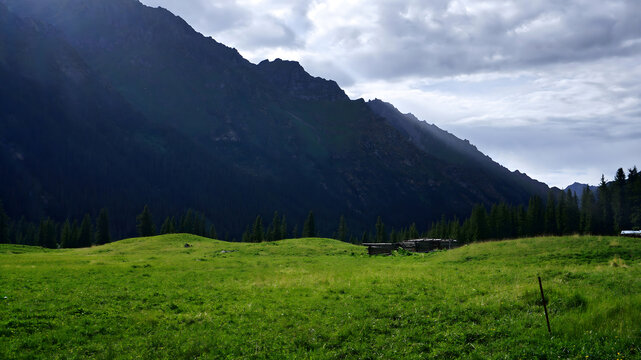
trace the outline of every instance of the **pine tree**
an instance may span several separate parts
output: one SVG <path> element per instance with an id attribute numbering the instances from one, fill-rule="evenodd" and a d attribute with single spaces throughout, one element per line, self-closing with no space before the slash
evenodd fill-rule
<path id="1" fill-rule="evenodd" d="M 470 220 L 471 241 L 478 241 L 483 240 L 488 238 L 489 229 L 488 228 L 487 214 L 486 210 L 484 206 L 479 204 L 475 206 L 473 210 L 471 215 Z"/>
<path id="2" fill-rule="evenodd" d="M 214 225 L 213 224 L 210 226 L 209 233 L 209 237 L 212 239 L 218 239 L 218 236 Z"/>
<path id="3" fill-rule="evenodd" d="M 591 234 L 595 233 L 596 226 L 595 225 L 595 199 L 593 194 L 589 186 L 586 186 L 582 193 L 581 199 L 580 222 L 580 229 L 582 234 Z"/>
<path id="4" fill-rule="evenodd" d="M 265 233 L 261 215 L 258 215 L 254 223 L 252 232 L 251 236 L 252 242 L 256 242 L 256 243 L 264 241 L 264 237 Z"/>
<path id="5" fill-rule="evenodd" d="M 69 219 L 66 219 L 66 220 L 62 227 L 61 232 L 60 239 L 62 248 L 75 248 L 76 246 L 71 226 Z"/>
<path id="6" fill-rule="evenodd" d="M 368 232 L 366 231 L 364 231 L 361 237 L 360 243 L 362 244 L 365 243 L 369 243 L 369 241 L 370 237 Z"/>
<path id="7" fill-rule="evenodd" d="M 287 220 L 285 215 L 283 215 L 281 222 L 280 234 L 280 238 L 282 239 L 286 239 L 288 236 L 287 228 L 288 228 L 287 224 Z"/>
<path id="8" fill-rule="evenodd" d="M 551 189 L 548 193 L 546 204 L 544 224 L 544 233 L 547 235 L 553 235 L 557 233 L 556 207 L 556 203 L 554 195 Z"/>
<path id="9" fill-rule="evenodd" d="M 173 217 L 171 217 L 167 216 L 160 228 L 160 234 L 171 234 L 176 232 L 175 225 L 175 221 Z"/>
<path id="10" fill-rule="evenodd" d="M 409 239 L 418 239 L 419 237 L 419 233 L 416 227 L 416 223 L 412 223 L 409 229 L 408 235 Z"/>
<path id="11" fill-rule="evenodd" d="M 628 227 L 627 225 L 629 217 L 628 214 L 626 192 L 626 179 L 625 174 L 622 168 L 619 168 L 616 173 L 612 188 L 612 204 L 614 228 L 615 232 L 618 233 Z"/>
<path id="12" fill-rule="evenodd" d="M 558 201 L 556 209 L 556 217 L 557 223 L 556 227 L 557 231 L 556 235 L 564 235 L 567 227 L 567 213 L 566 196 L 565 192 L 561 192 Z"/>
<path id="13" fill-rule="evenodd" d="M 90 247 L 93 242 L 93 232 L 92 227 L 93 227 L 91 218 L 89 214 L 86 214 L 81 224 L 80 229 L 77 245 L 80 247 Z"/>
<path id="14" fill-rule="evenodd" d="M 345 217 L 341 215 L 339 221 L 339 225 L 337 231 L 337 239 L 341 241 L 346 242 L 347 241 L 348 233 Z"/>
<path id="15" fill-rule="evenodd" d="M 304 238 L 315 237 L 317 236 L 315 223 L 313 211 L 310 211 L 310 212 L 304 224 L 303 228 L 302 237 Z"/>
<path id="16" fill-rule="evenodd" d="M 55 232 L 55 225 L 52 220 L 48 218 L 48 219 L 41 221 L 38 230 L 38 239 L 39 245 L 46 248 L 55 249 L 57 246 Z"/>
<path id="17" fill-rule="evenodd" d="M 267 233 L 267 241 L 275 241 L 280 240 L 282 239 L 281 234 L 281 229 L 279 213 L 275 210 L 271 225 L 269 227 Z"/>
<path id="18" fill-rule="evenodd" d="M 376 231 L 376 237 L 375 242 L 378 243 L 385 243 L 387 240 L 387 235 L 385 231 L 385 227 L 381 217 L 379 216 L 376 223 L 375 227 Z"/>
<path id="19" fill-rule="evenodd" d="M 598 188 L 597 207 L 598 215 L 599 219 L 598 223 L 600 228 L 598 233 L 606 235 L 614 233 L 614 228 L 612 214 L 612 208 L 611 193 L 605 180 L 603 174 Z"/>
<path id="20" fill-rule="evenodd" d="M 5 212 L 2 201 L 0 199 L 0 244 L 6 244 L 10 243 L 9 236 L 9 218 Z"/>
<path id="21" fill-rule="evenodd" d="M 526 218 L 527 220 L 527 235 L 531 236 L 540 235 L 545 232 L 545 213 L 543 208 L 542 199 L 538 196 L 531 196 L 528 206 Z"/>
<path id="22" fill-rule="evenodd" d="M 74 220 L 71 226 L 71 241 L 72 247 L 76 248 L 80 247 L 80 242 L 79 244 L 80 236 L 80 227 L 78 221 L 74 219 Z"/>
<path id="23" fill-rule="evenodd" d="M 97 220 L 96 245 L 102 245 L 111 242 L 111 237 L 109 227 L 109 222 L 107 210 L 103 208 L 100 212 Z"/>
<path id="24" fill-rule="evenodd" d="M 147 205 L 145 206 L 142 213 L 138 215 L 137 220 L 137 228 L 139 236 L 143 237 L 154 236 L 156 233 L 156 229 L 153 221 L 152 216 Z"/>
<path id="25" fill-rule="evenodd" d="M 181 222 L 181 226 L 180 232 L 185 233 L 191 234 L 195 234 L 197 229 L 196 228 L 196 220 L 193 209 L 188 209 Z"/>
<path id="26" fill-rule="evenodd" d="M 298 238 L 298 234 L 299 234 L 298 230 L 298 226 L 299 225 L 295 224 L 292 230 L 292 234 L 291 235 L 293 239 L 294 239 Z"/>

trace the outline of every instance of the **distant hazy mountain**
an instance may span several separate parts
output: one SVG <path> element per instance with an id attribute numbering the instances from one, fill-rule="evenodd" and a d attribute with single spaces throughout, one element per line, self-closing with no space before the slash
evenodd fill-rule
<path id="1" fill-rule="evenodd" d="M 598 186 L 592 186 L 587 184 L 583 184 L 576 182 L 571 185 L 567 186 L 564 190 L 565 191 L 571 190 L 578 196 L 579 200 L 581 199 L 583 191 L 588 186 L 593 193 L 595 195 L 598 189 Z"/>
<path id="2" fill-rule="evenodd" d="M 474 204 L 498 202 L 525 203 L 531 194 L 544 194 L 548 187 L 518 172 L 510 173 L 467 142 L 379 101 L 350 100 L 335 82 L 311 76 L 296 62 L 278 60 L 255 65 L 242 58 L 237 51 L 195 32 L 186 22 L 163 9 L 147 7 L 134 0 L 0 0 L 0 45 L 0 163 L 2 171 L 0 195 L 11 214 L 37 218 L 46 214 L 61 219 L 108 207 L 121 234 L 132 230 L 135 216 L 146 203 L 155 211 L 156 220 L 191 207 L 204 212 L 222 231 L 237 234 L 258 214 L 269 217 L 275 209 L 287 215 L 291 223 L 301 223 L 309 210 L 314 210 L 322 230 L 332 231 L 342 213 L 355 231 L 371 225 L 380 214 L 390 226 L 403 226 L 415 221 L 422 228 L 443 214 L 467 216 Z"/>

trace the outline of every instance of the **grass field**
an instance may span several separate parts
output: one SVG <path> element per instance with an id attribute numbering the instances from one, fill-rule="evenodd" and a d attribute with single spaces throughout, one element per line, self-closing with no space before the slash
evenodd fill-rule
<path id="1" fill-rule="evenodd" d="M 0 359 L 114 359 L 118 358 L 213 359 L 269 358 L 318 359 L 354 358 L 367 359 L 640 359 L 641 355 L 641 240 L 607 237 L 538 238 L 476 244 L 445 252 L 385 257 L 368 257 L 364 248 L 326 239 L 300 239 L 258 244 L 228 243 L 187 235 L 169 235 L 150 238 L 129 239 L 89 249 L 55 250 L 0 244 Z M 541 275 L 549 304 L 552 335 L 548 335 L 536 277 Z"/>

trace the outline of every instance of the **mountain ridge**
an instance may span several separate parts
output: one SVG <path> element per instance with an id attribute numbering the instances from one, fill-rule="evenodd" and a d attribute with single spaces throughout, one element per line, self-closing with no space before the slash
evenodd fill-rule
<path id="1" fill-rule="evenodd" d="M 129 195 L 130 205 L 121 211 L 120 228 L 133 229 L 134 210 L 149 202 L 161 217 L 174 214 L 188 207 L 198 208 L 227 232 L 238 233 L 257 213 L 267 217 L 276 209 L 299 223 L 312 208 L 328 232 L 342 213 L 351 220 L 354 228 L 365 229 L 381 214 L 391 226 L 398 227 L 414 222 L 423 227 L 443 214 L 465 217 L 474 204 L 500 202 L 525 203 L 532 194 L 542 195 L 548 187 L 517 173 L 510 173 L 470 145 L 430 125 L 407 117 L 382 116 L 363 100 L 350 100 L 335 82 L 312 76 L 296 62 L 277 60 L 251 64 L 235 50 L 197 33 L 183 20 L 164 9 L 151 8 L 132 0 L 105 1 L 53 0 L 0 0 L 23 19 L 32 19 L 55 29 L 85 64 L 97 84 L 125 102 L 110 103 L 107 99 L 97 100 L 96 108 L 133 113 L 129 126 L 138 126 L 138 145 L 122 144 L 123 149 L 140 151 L 139 161 L 150 161 L 143 173 L 127 159 L 112 159 L 104 161 L 121 162 L 120 175 L 140 179 L 145 195 Z M 43 192 L 64 194 L 72 199 L 54 195 L 56 206 L 32 198 L 29 206 L 56 217 L 77 216 L 82 206 L 95 214 L 104 196 L 93 199 L 77 199 L 61 179 L 56 191 L 46 186 L 45 177 L 31 167 L 32 176 L 41 179 Z M 99 186 L 117 194 L 114 180 L 95 180 Z M 38 216 L 20 209 L 19 199 L 11 199 L 11 208 L 22 215 Z M 107 159 L 99 146 L 88 145 L 87 150 Z M 81 171 L 100 173 L 99 169 L 88 167 Z M 413 139 L 407 131 L 418 126 Z M 68 110 L 74 110 L 79 105 L 67 104 Z"/>

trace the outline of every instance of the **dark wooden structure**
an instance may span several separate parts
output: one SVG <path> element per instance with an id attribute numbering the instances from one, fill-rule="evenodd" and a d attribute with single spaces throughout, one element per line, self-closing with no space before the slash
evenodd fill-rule
<path id="1" fill-rule="evenodd" d="M 407 251 L 421 253 L 425 253 L 436 250 L 452 249 L 459 246 L 457 240 L 451 239 L 414 239 L 396 243 L 364 243 L 363 245 L 368 247 L 368 255 L 391 255 L 393 251 L 401 248 Z"/>

